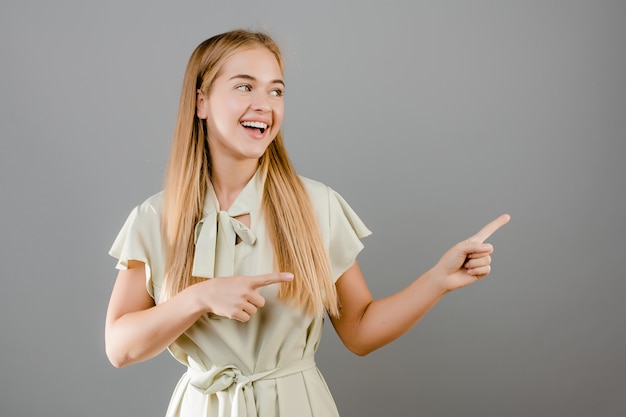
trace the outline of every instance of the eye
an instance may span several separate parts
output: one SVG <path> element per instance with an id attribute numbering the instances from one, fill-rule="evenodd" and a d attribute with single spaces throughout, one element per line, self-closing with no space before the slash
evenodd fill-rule
<path id="1" fill-rule="evenodd" d="M 236 90 L 248 92 L 252 90 L 252 88 L 250 84 L 240 84 L 235 87 Z"/>
<path id="2" fill-rule="evenodd" d="M 282 97 L 284 94 L 284 90 L 280 88 L 275 88 L 277 89 L 273 89 L 270 91 L 270 95 L 276 97 Z"/>

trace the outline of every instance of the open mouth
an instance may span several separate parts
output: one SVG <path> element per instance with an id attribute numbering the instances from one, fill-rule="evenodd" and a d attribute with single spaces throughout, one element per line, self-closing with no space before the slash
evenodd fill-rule
<path id="1" fill-rule="evenodd" d="M 251 129 L 256 130 L 263 134 L 268 127 L 269 126 L 265 123 L 256 121 L 245 121 L 241 122 L 241 125 L 247 129 Z"/>

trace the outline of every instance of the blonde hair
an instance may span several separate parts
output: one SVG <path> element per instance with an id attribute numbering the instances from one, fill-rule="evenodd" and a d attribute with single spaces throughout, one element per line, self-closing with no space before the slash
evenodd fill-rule
<path id="1" fill-rule="evenodd" d="M 194 228 L 201 219 L 205 200 L 211 177 L 211 162 L 205 122 L 196 116 L 196 96 L 198 88 L 207 96 L 223 64 L 237 52 L 262 45 L 275 55 L 282 72 L 284 67 L 280 49 L 267 34 L 237 30 L 215 36 L 201 43 L 194 51 L 189 60 L 184 77 L 177 120 L 165 180 L 162 225 L 166 254 L 165 275 L 160 301 L 166 300 L 189 286 L 202 281 L 200 277 L 192 276 L 194 249 Z M 339 316 L 338 300 L 324 245 L 310 200 L 287 155 L 280 131 L 259 161 L 266 178 L 262 198 L 262 206 L 268 232 L 274 251 L 275 264 L 279 270 L 294 273 L 294 281 L 282 284 L 279 291 L 279 299 L 303 308 L 310 314 L 323 315 L 325 308 L 331 316 Z"/>

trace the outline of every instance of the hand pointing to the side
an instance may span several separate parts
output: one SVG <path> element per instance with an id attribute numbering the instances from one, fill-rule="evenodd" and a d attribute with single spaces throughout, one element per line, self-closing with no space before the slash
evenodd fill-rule
<path id="1" fill-rule="evenodd" d="M 485 226 L 478 232 L 468 239 L 458 243 L 447 251 L 433 268 L 436 275 L 442 277 L 442 285 L 444 290 L 449 291 L 468 285 L 488 275 L 491 271 L 491 255 L 493 252 L 493 246 L 485 242 L 491 235 L 510 220 L 510 215 L 503 214 Z"/>

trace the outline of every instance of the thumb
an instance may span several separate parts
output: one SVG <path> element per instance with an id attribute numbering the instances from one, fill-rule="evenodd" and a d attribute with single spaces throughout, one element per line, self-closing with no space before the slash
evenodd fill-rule
<path id="1" fill-rule="evenodd" d="M 463 254 L 469 255 L 473 253 L 489 253 L 493 251 L 493 247 L 491 244 L 478 241 L 472 241 L 471 238 L 467 240 L 459 243 L 458 245 L 460 253 L 465 253 Z"/>
<path id="2" fill-rule="evenodd" d="M 280 272 L 278 273 L 271 273 L 257 276 L 253 277 L 253 281 L 252 285 L 255 289 L 276 283 L 293 281 L 294 276 L 291 272 Z"/>

